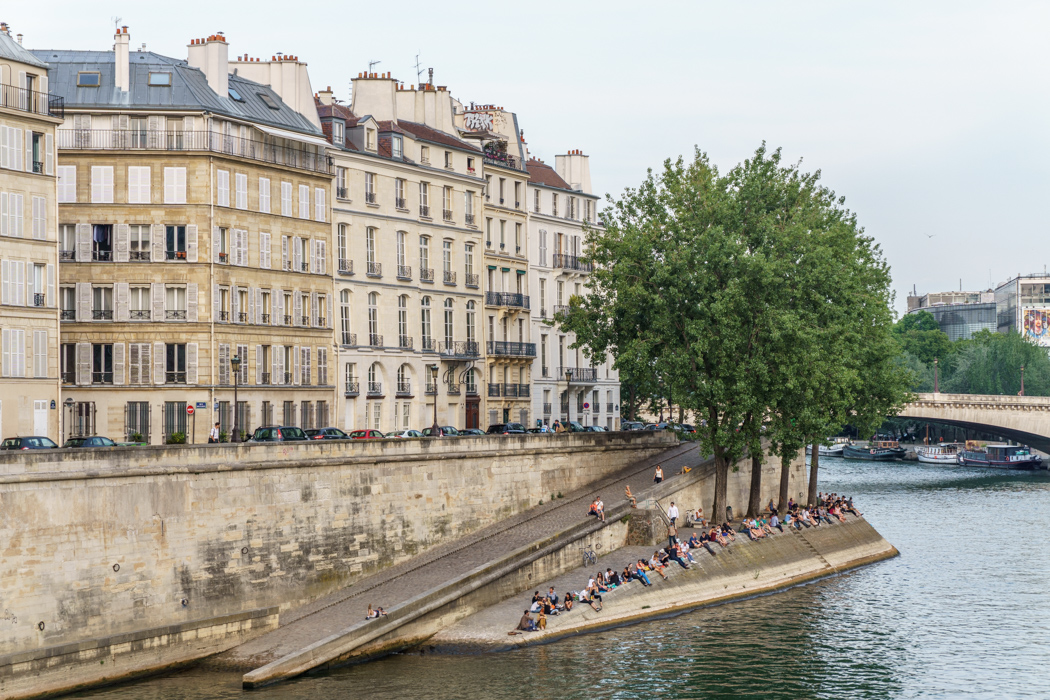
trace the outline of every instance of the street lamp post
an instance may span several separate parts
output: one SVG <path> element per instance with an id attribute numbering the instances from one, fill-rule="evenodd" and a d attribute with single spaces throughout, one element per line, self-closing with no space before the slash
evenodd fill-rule
<path id="1" fill-rule="evenodd" d="M 1020 371 L 1021 383 L 1019 396 L 1024 396 L 1024 366 L 1020 366 Z"/>
<path id="2" fill-rule="evenodd" d="M 567 367 L 565 371 L 566 385 L 566 422 L 571 421 L 571 389 L 572 369 Z M 566 426 L 566 431 L 568 430 L 568 426 Z"/>
<path id="3" fill-rule="evenodd" d="M 64 421 L 64 428 L 62 436 L 62 444 L 64 444 L 67 432 L 69 431 L 69 426 L 73 419 L 73 408 L 75 403 L 72 397 L 67 397 L 63 403 L 66 410 L 63 411 Z"/>
<path id="4" fill-rule="evenodd" d="M 438 399 L 438 365 L 432 365 L 431 368 L 434 390 L 434 413 L 433 424 L 431 428 L 432 432 L 431 437 L 440 437 L 440 429 L 438 425 L 437 409 Z"/>
<path id="5" fill-rule="evenodd" d="M 934 359 L 935 375 L 935 380 L 934 393 L 939 393 L 939 372 L 938 359 L 936 358 Z"/>
<path id="6" fill-rule="evenodd" d="M 231 440 L 234 443 L 240 442 L 240 433 L 238 403 L 238 389 L 239 369 L 241 362 L 239 355 L 234 355 L 230 361 L 231 367 L 234 374 L 234 417 L 233 434 Z"/>

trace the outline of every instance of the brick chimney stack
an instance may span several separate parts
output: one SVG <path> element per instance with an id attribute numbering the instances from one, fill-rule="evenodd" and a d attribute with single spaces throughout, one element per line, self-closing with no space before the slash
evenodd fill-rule
<path id="1" fill-rule="evenodd" d="M 129 64 L 130 58 L 129 54 L 130 50 L 130 37 L 127 26 L 122 26 L 117 32 L 114 37 L 115 41 L 114 47 L 115 59 L 115 86 L 122 91 L 126 92 L 130 90 L 130 68 Z"/>
<path id="2" fill-rule="evenodd" d="M 222 33 L 217 33 L 205 38 L 192 40 L 188 48 L 188 57 L 187 61 L 190 66 L 201 70 L 207 79 L 210 87 L 217 95 L 224 98 L 228 96 L 229 84 L 229 68 L 228 43 Z"/>

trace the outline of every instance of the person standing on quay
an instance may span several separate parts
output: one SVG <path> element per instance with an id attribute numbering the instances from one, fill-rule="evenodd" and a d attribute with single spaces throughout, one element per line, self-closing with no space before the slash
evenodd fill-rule
<path id="1" fill-rule="evenodd" d="M 657 465 L 655 472 L 653 481 L 658 484 L 663 481 L 663 471 L 661 466 Z"/>
<path id="2" fill-rule="evenodd" d="M 219 443 L 220 432 L 219 427 L 220 423 L 216 422 L 210 432 L 208 440 L 209 443 Z"/>
<path id="3" fill-rule="evenodd" d="M 679 511 L 677 507 L 674 502 L 671 502 L 667 512 L 668 519 L 669 519 L 672 526 L 676 526 L 676 521 L 679 516 Z"/>

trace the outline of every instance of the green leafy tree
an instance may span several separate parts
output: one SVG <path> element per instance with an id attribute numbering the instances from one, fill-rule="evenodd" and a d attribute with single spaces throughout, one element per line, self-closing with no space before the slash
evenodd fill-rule
<path id="1" fill-rule="evenodd" d="M 933 315 L 926 311 L 920 311 L 907 314 L 893 326 L 893 332 L 904 351 L 914 356 L 927 366 L 932 366 L 933 360 L 937 358 L 942 361 L 951 355 L 953 348 L 952 343 L 946 334 L 942 331 Z"/>
<path id="2" fill-rule="evenodd" d="M 1020 392 L 1021 375 L 1020 368 L 1024 367 L 1025 395 L 1050 396 L 1050 358 L 1046 349 L 1035 344 L 1018 333 L 1000 334 L 983 329 L 969 341 L 960 341 L 954 369 L 948 377 L 942 378 L 941 383 L 943 390 L 954 393 L 1015 395 Z"/>

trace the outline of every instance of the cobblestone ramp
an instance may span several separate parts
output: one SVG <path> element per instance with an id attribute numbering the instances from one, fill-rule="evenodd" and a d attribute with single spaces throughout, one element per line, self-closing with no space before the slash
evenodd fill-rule
<path id="1" fill-rule="evenodd" d="M 320 599 L 311 604 L 282 614 L 279 628 L 208 660 L 207 666 L 229 670 L 250 671 L 310 648 L 363 620 L 369 604 L 381 606 L 393 614 L 375 629 L 386 634 L 419 615 L 394 615 L 397 608 L 427 592 L 440 592 L 441 587 L 469 572 L 545 538 L 588 520 L 587 507 L 596 494 L 601 494 L 608 505 L 620 504 L 626 484 L 637 494 L 651 485 L 654 466 L 661 463 L 670 482 L 683 466 L 695 467 L 702 459 L 696 443 L 687 443 L 629 467 L 553 502 L 547 503 L 482 529 L 467 537 L 441 545 L 390 568 L 358 581 L 347 588 Z M 318 654 L 316 666 L 329 660 Z"/>

